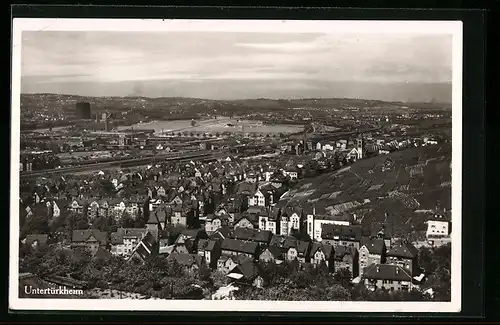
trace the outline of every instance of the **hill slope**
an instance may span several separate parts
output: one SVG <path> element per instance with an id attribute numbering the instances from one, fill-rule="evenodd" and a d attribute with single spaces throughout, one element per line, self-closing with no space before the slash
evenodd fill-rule
<path id="1" fill-rule="evenodd" d="M 436 207 L 451 209 L 451 142 L 440 145 L 407 149 L 384 156 L 379 156 L 359 161 L 354 164 L 335 172 L 326 174 L 310 179 L 303 180 L 282 197 L 279 206 L 297 206 L 310 207 L 315 206 L 317 213 L 331 214 L 356 213 L 362 224 L 368 226 L 376 222 L 387 222 L 392 224 L 396 236 L 405 236 L 413 231 L 421 231 L 426 229 L 425 221 Z"/>

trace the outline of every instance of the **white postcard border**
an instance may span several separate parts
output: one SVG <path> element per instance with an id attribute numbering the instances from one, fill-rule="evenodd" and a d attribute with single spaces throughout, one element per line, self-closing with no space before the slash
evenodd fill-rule
<path id="1" fill-rule="evenodd" d="M 15 18 L 13 22 L 12 67 L 11 172 L 10 223 L 9 306 L 10 310 L 123 311 L 247 311 L 270 312 L 412 312 L 460 312 L 461 306 L 462 218 L 461 213 L 462 173 L 462 72 L 463 50 L 463 27 L 461 21 L 324 21 L 244 20 L 179 20 L 103 19 L 63 19 Z M 39 299 L 19 298 L 18 285 L 19 217 L 19 168 L 20 134 L 21 46 L 21 31 L 57 31 L 55 30 L 76 31 L 139 31 L 150 32 L 187 31 L 241 32 L 304 33 L 327 33 L 335 31 L 344 34 L 354 33 L 429 34 L 453 34 L 452 90 L 452 215 L 453 229 L 452 238 L 451 279 L 452 289 L 450 302 L 413 302 L 303 301 L 259 301 L 173 300 L 120 300 L 106 299 L 105 304 L 102 299 Z"/>

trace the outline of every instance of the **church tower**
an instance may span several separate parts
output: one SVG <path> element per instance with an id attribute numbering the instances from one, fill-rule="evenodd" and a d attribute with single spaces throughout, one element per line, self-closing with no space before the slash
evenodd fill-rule
<path id="1" fill-rule="evenodd" d="M 362 159 L 363 157 L 364 147 L 363 134 L 360 134 L 358 138 L 356 140 L 356 149 L 358 153 L 358 159 Z"/>

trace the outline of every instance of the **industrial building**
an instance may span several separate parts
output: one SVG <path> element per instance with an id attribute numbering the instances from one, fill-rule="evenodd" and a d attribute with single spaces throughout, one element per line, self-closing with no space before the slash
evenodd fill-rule
<path id="1" fill-rule="evenodd" d="M 91 119 L 91 108 L 90 103 L 86 102 L 78 102 L 76 105 L 76 114 L 77 118 L 82 119 Z"/>

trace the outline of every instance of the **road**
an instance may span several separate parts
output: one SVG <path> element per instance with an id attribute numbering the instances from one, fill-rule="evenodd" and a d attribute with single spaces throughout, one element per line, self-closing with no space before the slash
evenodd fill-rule
<path id="1" fill-rule="evenodd" d="M 29 172 L 23 172 L 19 175 L 21 179 L 27 179 L 58 174 L 64 174 L 96 170 L 107 169 L 111 167 L 128 167 L 146 165 L 154 162 L 173 161 L 178 161 L 196 159 L 200 159 L 207 160 L 220 158 L 222 152 L 218 151 L 204 152 L 199 151 L 197 152 L 193 152 L 177 154 L 161 155 L 137 158 L 125 159 L 107 162 L 84 165 L 62 168 Z"/>

